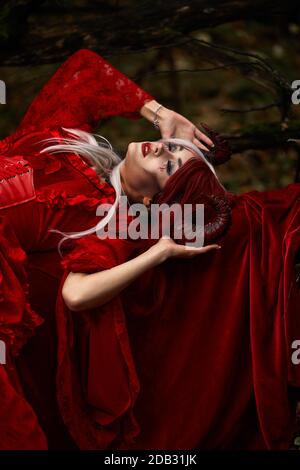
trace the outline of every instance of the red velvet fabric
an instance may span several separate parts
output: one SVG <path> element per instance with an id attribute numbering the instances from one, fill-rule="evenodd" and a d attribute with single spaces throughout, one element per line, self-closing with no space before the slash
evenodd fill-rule
<path id="1" fill-rule="evenodd" d="M 105 448 L 160 449 L 223 449 L 234 448 L 257 449 L 287 449 L 292 439 L 295 422 L 295 411 L 289 402 L 289 386 L 300 387 L 300 369 L 291 363 L 292 341 L 300 337 L 299 304 L 300 297 L 296 287 L 294 268 L 295 255 L 300 245 L 300 184 L 292 184 L 283 189 L 260 193 L 255 191 L 237 196 L 225 193 L 202 162 L 189 161 L 170 179 L 160 203 L 175 197 L 177 201 L 201 200 L 203 192 L 222 194 L 232 200 L 231 224 L 218 240 L 223 249 L 188 260 L 172 259 L 146 273 L 103 307 L 79 313 L 70 313 L 59 294 L 57 310 L 59 352 L 58 387 L 61 411 L 73 437 L 81 449 Z M 151 243 L 145 241 L 113 240 L 99 240 L 94 234 L 75 242 L 64 258 L 63 266 L 67 271 L 91 273 L 112 267 L 144 251 Z"/>
<path id="2" fill-rule="evenodd" d="M 1 364 L 0 445 L 7 449 L 31 448 L 42 449 L 47 448 L 45 430 L 50 447 L 68 447 L 73 445 L 63 429 L 63 425 L 57 406 L 55 392 L 56 353 L 55 320 L 54 313 L 56 296 L 62 274 L 57 248 L 59 237 L 49 232 L 50 228 L 65 231 L 78 231 L 94 225 L 100 220 L 95 215 L 98 204 L 114 201 L 114 190 L 106 182 L 102 182 L 93 170 L 77 155 L 41 155 L 40 151 L 45 145 L 41 140 L 52 137 L 59 139 L 66 134 L 61 127 L 74 127 L 90 131 L 101 118 L 117 115 L 121 115 L 135 119 L 139 116 L 138 112 L 145 102 L 153 98 L 94 52 L 83 49 L 74 54 L 61 66 L 32 103 L 16 132 L 0 142 L 0 338 L 6 341 L 9 356 L 17 353 L 36 327 L 45 321 L 17 359 L 12 359 L 9 366 Z M 16 386 L 11 378 L 15 374 L 14 365 L 15 360 L 27 400 L 33 406 L 42 426 L 42 430 L 35 413 L 25 399 L 20 385 Z M 14 430 L 8 438 L 5 433 L 8 429 Z"/>

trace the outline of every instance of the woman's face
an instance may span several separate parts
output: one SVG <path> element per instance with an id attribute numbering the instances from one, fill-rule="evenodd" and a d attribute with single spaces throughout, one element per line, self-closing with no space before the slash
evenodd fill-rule
<path id="1" fill-rule="evenodd" d="M 126 156 L 120 169 L 122 184 L 125 192 L 131 200 L 140 201 L 146 196 L 151 198 L 160 191 L 163 190 L 170 176 L 174 174 L 183 164 L 196 155 L 193 151 L 172 143 L 168 143 L 157 141 L 152 142 L 133 142 L 128 145 Z"/>

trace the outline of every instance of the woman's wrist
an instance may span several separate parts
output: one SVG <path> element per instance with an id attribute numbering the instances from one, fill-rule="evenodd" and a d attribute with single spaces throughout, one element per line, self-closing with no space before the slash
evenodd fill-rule
<path id="1" fill-rule="evenodd" d="M 156 244 L 152 246 L 148 250 L 148 252 L 152 253 L 153 258 L 154 257 L 156 264 L 160 264 L 165 262 L 168 259 L 172 257 L 172 244 L 168 239 L 160 238 Z"/>
<path id="2" fill-rule="evenodd" d="M 140 114 L 146 119 L 152 123 L 154 124 L 155 122 L 159 123 L 159 120 L 164 118 L 166 111 L 169 111 L 165 107 L 155 100 L 151 100 L 151 101 L 146 102 L 140 110 Z"/>
<path id="3" fill-rule="evenodd" d="M 170 251 L 170 247 L 166 244 L 164 243 L 159 240 L 156 244 L 150 247 L 147 251 L 151 257 L 155 266 L 162 263 L 166 261 L 171 255 Z"/>

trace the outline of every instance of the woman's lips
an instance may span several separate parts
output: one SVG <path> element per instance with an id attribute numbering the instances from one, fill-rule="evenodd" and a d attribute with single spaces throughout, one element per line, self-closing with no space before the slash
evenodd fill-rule
<path id="1" fill-rule="evenodd" d="M 142 152 L 144 158 L 149 152 L 151 148 L 150 143 L 146 143 L 148 142 L 142 144 Z"/>

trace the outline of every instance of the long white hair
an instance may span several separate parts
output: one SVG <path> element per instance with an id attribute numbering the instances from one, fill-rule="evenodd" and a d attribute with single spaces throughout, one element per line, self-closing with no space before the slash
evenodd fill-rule
<path id="1" fill-rule="evenodd" d="M 59 253 L 61 254 L 61 246 L 64 241 L 68 239 L 77 239 L 97 232 L 104 228 L 114 215 L 117 209 L 121 195 L 125 195 L 121 184 L 120 171 L 120 167 L 123 161 L 121 157 L 116 153 L 108 140 L 104 137 L 96 134 L 92 134 L 78 129 L 67 128 L 63 128 L 71 137 L 63 137 L 46 139 L 42 142 L 49 144 L 39 152 L 42 153 L 50 153 L 54 154 L 65 153 L 74 153 L 87 160 L 98 175 L 103 178 L 109 180 L 115 191 L 116 196 L 113 204 L 103 218 L 97 225 L 83 231 L 77 232 L 63 232 L 56 229 L 50 229 L 51 232 L 58 233 L 63 237 L 58 244 Z M 206 163 L 217 179 L 219 181 L 213 166 L 207 160 L 204 155 L 198 147 L 190 141 L 184 139 L 174 138 L 169 138 L 159 140 L 165 144 L 170 143 L 181 146 L 192 151 Z"/>

